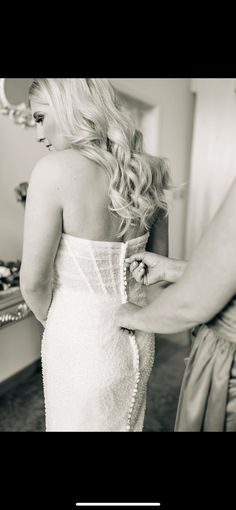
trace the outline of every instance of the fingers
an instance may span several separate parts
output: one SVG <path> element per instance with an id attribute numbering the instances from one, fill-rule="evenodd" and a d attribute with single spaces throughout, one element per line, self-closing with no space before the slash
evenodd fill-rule
<path id="1" fill-rule="evenodd" d="M 142 282 L 145 272 L 145 268 L 143 263 L 141 263 L 135 266 L 135 267 L 131 269 L 132 275 L 135 279 L 138 282 Z"/>
<path id="2" fill-rule="evenodd" d="M 130 272 L 133 272 L 136 268 L 140 268 L 138 269 L 140 270 L 145 267 L 145 265 L 143 261 L 139 262 L 136 260 L 135 259 L 132 263 L 126 262 L 126 266 L 129 267 Z"/>
<path id="3" fill-rule="evenodd" d="M 141 269 L 145 267 L 144 263 L 143 262 L 139 262 L 135 261 L 131 263 L 130 266 L 130 271 L 132 272 L 137 269 L 141 270 Z"/>
<path id="4" fill-rule="evenodd" d="M 139 267 L 141 263 L 139 265 L 138 261 L 134 260 L 130 265 L 130 271 L 132 272 Z"/>
<path id="5" fill-rule="evenodd" d="M 130 264 L 135 261 L 142 261 L 144 257 L 146 252 L 142 252 L 134 254 L 129 257 L 125 259 L 126 263 Z"/>

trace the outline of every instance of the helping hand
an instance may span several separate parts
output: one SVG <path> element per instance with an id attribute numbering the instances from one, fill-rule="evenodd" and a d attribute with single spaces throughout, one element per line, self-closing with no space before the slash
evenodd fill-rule
<path id="1" fill-rule="evenodd" d="M 120 306 L 116 314 L 116 322 L 118 327 L 123 328 L 128 330 L 132 330 L 139 329 L 137 320 L 135 320 L 135 313 L 141 309 L 141 307 L 132 303 L 125 303 Z"/>
<path id="2" fill-rule="evenodd" d="M 169 262 L 169 258 L 150 252 L 142 252 L 133 255 L 125 260 L 127 266 L 129 266 L 130 271 L 137 282 L 141 283 L 145 285 L 149 285 L 165 280 L 166 267 Z"/>

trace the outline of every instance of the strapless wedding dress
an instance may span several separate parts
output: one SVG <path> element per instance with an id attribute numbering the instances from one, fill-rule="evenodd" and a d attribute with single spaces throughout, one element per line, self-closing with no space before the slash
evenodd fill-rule
<path id="1" fill-rule="evenodd" d="M 146 303 L 145 286 L 139 285 L 125 268 L 125 258 L 136 252 L 144 251 L 148 240 L 149 232 L 126 242 L 91 241 L 66 234 L 62 234 L 54 264 L 53 295 L 47 318 L 42 340 L 42 363 L 46 424 L 46 431 L 142 431 L 145 413 L 147 384 L 154 361 L 154 335 L 136 331 L 134 335 L 125 330 L 120 330 L 115 324 L 115 312 L 122 303 L 129 301 L 142 306 Z"/>

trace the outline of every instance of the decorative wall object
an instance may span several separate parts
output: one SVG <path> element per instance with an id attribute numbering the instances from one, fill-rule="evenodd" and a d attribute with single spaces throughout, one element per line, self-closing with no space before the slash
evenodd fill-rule
<path id="1" fill-rule="evenodd" d="M 35 122 L 31 114 L 30 108 L 27 105 L 27 91 L 32 80 L 33 79 L 20 79 L 0 78 L 0 113 L 5 115 L 9 115 L 12 120 L 23 128 L 28 127 L 35 127 Z"/>
<path id="2" fill-rule="evenodd" d="M 16 196 L 17 201 L 22 202 L 24 205 L 26 201 L 26 199 L 28 186 L 28 182 L 22 182 L 16 187 L 14 189 Z"/>

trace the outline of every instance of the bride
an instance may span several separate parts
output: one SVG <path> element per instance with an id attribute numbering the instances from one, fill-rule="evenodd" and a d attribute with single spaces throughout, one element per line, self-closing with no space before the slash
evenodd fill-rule
<path id="1" fill-rule="evenodd" d="M 20 282 L 23 297 L 37 318 L 45 327 L 42 340 L 42 366 L 46 421 L 46 431 L 142 431 L 145 413 L 147 385 L 154 359 L 154 334 L 121 330 L 116 327 L 115 314 L 120 305 L 128 300 L 143 307 L 146 302 L 146 289 L 126 274 L 125 258 L 146 249 L 168 256 L 167 205 L 164 192 L 169 183 L 168 165 L 166 160 L 149 156 L 143 152 L 141 133 L 136 130 L 125 108 L 121 105 L 110 82 L 105 79 L 49 79 L 34 79 L 29 92 L 30 107 L 37 126 L 38 141 L 44 144 L 51 152 L 37 163 L 30 178 L 26 203 L 23 248 Z"/>

